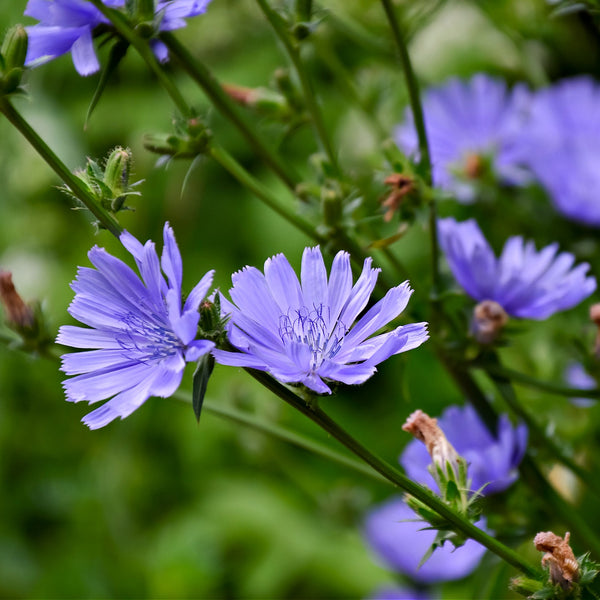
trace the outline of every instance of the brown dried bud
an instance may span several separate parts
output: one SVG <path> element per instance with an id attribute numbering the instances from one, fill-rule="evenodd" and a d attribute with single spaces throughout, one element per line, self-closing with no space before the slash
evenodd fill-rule
<path id="1" fill-rule="evenodd" d="M 12 273 L 0 270 L 0 300 L 4 307 L 8 324 L 24 328 L 31 327 L 34 323 L 34 311 L 25 303 L 16 290 L 12 281 Z"/>
<path id="2" fill-rule="evenodd" d="M 479 179 L 483 175 L 484 171 L 484 162 L 480 155 L 472 153 L 467 153 L 465 160 L 464 174 L 470 179 Z"/>
<path id="3" fill-rule="evenodd" d="M 391 186 L 390 194 L 382 201 L 382 206 L 388 209 L 384 216 L 384 221 L 388 222 L 392 219 L 394 214 L 398 209 L 404 197 L 412 192 L 415 188 L 414 180 L 409 176 L 398 173 L 393 173 L 384 180 L 385 185 Z"/>
<path id="4" fill-rule="evenodd" d="M 444 433 L 437 424 L 437 419 L 430 417 L 420 409 L 411 414 L 402 428 L 406 432 L 410 433 L 416 438 L 424 443 L 433 463 L 441 468 L 445 472 L 447 463 L 451 463 L 450 464 L 457 475 L 459 470 L 458 465 L 459 455 L 447 439 Z"/>
<path id="5" fill-rule="evenodd" d="M 580 574 L 579 565 L 569 544 L 570 532 L 566 533 L 564 539 L 550 531 L 548 532 L 541 532 L 536 535 L 534 539 L 534 544 L 537 550 L 545 553 L 541 561 L 543 567 L 549 566 L 550 581 L 554 584 L 558 584 L 565 590 L 571 589 L 573 583 L 579 580 Z"/>
<path id="6" fill-rule="evenodd" d="M 491 300 L 485 300 L 476 305 L 473 313 L 472 332 L 477 341 L 482 344 L 489 344 L 495 341 L 510 318 L 500 304 Z"/>
<path id="7" fill-rule="evenodd" d="M 598 327 L 598 331 L 596 337 L 594 348 L 594 353 L 596 357 L 600 358 L 600 303 L 595 303 L 590 308 L 590 320 Z"/>
<path id="8" fill-rule="evenodd" d="M 222 85 L 223 89 L 232 100 L 243 106 L 252 105 L 256 99 L 256 93 L 254 89 L 234 84 L 223 83 Z"/>

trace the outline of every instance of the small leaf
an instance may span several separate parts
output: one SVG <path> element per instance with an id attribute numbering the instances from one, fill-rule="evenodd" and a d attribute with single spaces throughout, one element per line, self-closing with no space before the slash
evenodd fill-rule
<path id="1" fill-rule="evenodd" d="M 202 356 L 199 360 L 193 378 L 193 410 L 199 423 L 203 403 L 206 392 L 209 379 L 213 371 L 215 362 L 213 355 L 209 353 Z"/>

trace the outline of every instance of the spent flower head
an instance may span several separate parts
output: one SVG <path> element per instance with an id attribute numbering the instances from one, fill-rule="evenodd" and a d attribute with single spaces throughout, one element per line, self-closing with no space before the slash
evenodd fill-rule
<path id="1" fill-rule="evenodd" d="M 574 268 L 575 256 L 566 252 L 558 253 L 558 244 L 554 243 L 537 252 L 532 241 L 525 242 L 521 236 L 510 237 L 506 242 L 501 255 L 497 258 L 475 221 L 471 219 L 460 223 L 452 218 L 438 220 L 439 240 L 453 275 L 469 296 L 480 302 L 487 300 L 496 301 L 510 316 L 542 320 L 557 312 L 574 307 L 596 290 L 596 278 L 588 275 L 589 263 L 582 263 Z"/>
<path id="2" fill-rule="evenodd" d="M 152 396 L 168 397 L 175 392 L 181 381 L 186 361 L 195 361 L 215 347 L 212 341 L 196 339 L 200 314 L 198 308 L 212 282 L 214 271 L 209 271 L 193 289 L 182 306 L 182 260 L 171 228 L 167 222 L 164 227 L 164 246 L 160 262 L 152 240 L 143 245 L 125 230 L 121 235 L 121 242 L 134 257 L 142 278 L 123 262 L 96 245 L 87 255 L 95 268 L 80 267 L 72 287 L 76 294 L 69 308 L 71 316 L 90 327 L 61 326 L 56 343 L 88 350 L 62 355 L 62 370 L 69 375 L 77 375 L 63 382 L 68 401 L 86 401 L 92 403 L 111 398 L 105 404 L 87 415 L 82 421 L 92 429 L 101 428 L 118 417 L 125 418 Z"/>
<path id="3" fill-rule="evenodd" d="M 231 302 L 223 297 L 221 301 L 224 313 L 229 315 L 228 332 L 229 341 L 239 352 L 217 350 L 213 352 L 218 363 L 266 371 L 284 383 L 300 383 L 318 393 L 332 393 L 326 381 L 337 381 L 348 384 L 361 384 L 375 373 L 377 364 L 391 356 L 420 346 L 428 337 L 426 323 L 416 323 L 397 327 L 390 332 L 372 336 L 403 312 L 412 293 L 407 281 L 393 288 L 357 321 L 358 316 L 366 306 L 376 283 L 379 270 L 371 267 L 372 259 L 366 258 L 360 277 L 353 286 L 349 254 L 342 251 L 334 257 L 329 279 L 319 247 L 304 249 L 300 281 L 282 253 L 265 261 L 264 274 L 254 267 L 246 267 L 232 276 Z"/>
<path id="4" fill-rule="evenodd" d="M 503 82 L 483 74 L 477 74 L 469 81 L 451 79 L 443 85 L 426 93 L 423 102 L 424 117 L 432 161 L 434 185 L 452 194 L 460 201 L 472 201 L 476 192 L 475 181 L 486 175 L 488 170 L 503 183 L 517 185 L 527 182 L 528 175 L 518 162 L 520 155 L 516 154 L 530 94 L 521 86 L 509 92 Z M 396 129 L 395 138 L 398 145 L 406 154 L 418 155 L 418 142 L 412 113 L 407 110 L 405 122 Z"/>

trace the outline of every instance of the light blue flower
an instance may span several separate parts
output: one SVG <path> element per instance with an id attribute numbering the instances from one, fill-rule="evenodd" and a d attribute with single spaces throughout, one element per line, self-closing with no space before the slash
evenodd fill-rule
<path id="1" fill-rule="evenodd" d="M 214 347 L 213 342 L 196 339 L 199 316 L 198 308 L 212 282 L 214 271 L 209 271 L 193 289 L 182 306 L 182 260 L 171 227 L 166 223 L 164 229 L 164 246 L 160 262 L 153 241 L 143 245 L 128 232 L 121 233 L 121 242 L 134 257 L 142 279 L 129 267 L 97 245 L 87 254 L 95 268 L 80 267 L 72 288 L 76 294 L 68 310 L 74 318 L 90 327 L 61 326 L 56 343 L 89 350 L 62 355 L 62 370 L 67 374 L 76 376 L 63 382 L 68 401 L 86 401 L 92 403 L 111 398 L 107 403 L 87 415 L 82 421 L 92 429 L 101 428 L 118 417 L 124 418 L 141 406 L 151 396 L 167 397 L 173 394 L 180 384 L 186 361 L 195 361 Z"/>
<path id="2" fill-rule="evenodd" d="M 497 302 L 508 314 L 516 317 L 542 320 L 559 311 L 574 307 L 596 290 L 596 278 L 587 275 L 590 265 L 583 262 L 574 268 L 575 256 L 566 252 L 558 253 L 558 244 L 552 244 L 537 252 L 532 241 L 526 242 L 518 235 L 507 240 L 501 255 L 498 259 L 481 232 L 476 222 L 472 219 L 460 223 L 451 218 L 438 220 L 439 240 L 453 275 L 469 296 L 480 302 L 490 300 Z"/>
<path id="3" fill-rule="evenodd" d="M 473 201 L 476 194 L 475 179 L 480 175 L 479 171 L 488 162 L 492 171 L 499 180 L 505 184 L 520 185 L 528 180 L 527 172 L 519 163 L 521 155 L 517 153 L 530 94 L 522 85 L 509 92 L 504 82 L 478 73 L 469 82 L 453 78 L 440 87 L 430 90 L 424 95 L 423 106 L 424 117 L 433 169 L 433 182 L 435 186 L 447 191 L 461 201 L 468 202 Z M 404 123 L 395 129 L 395 141 L 407 155 L 418 156 L 418 141 L 411 110 L 407 110 Z"/>
<path id="4" fill-rule="evenodd" d="M 517 468 L 523 458 L 527 445 L 528 431 L 523 423 L 514 428 L 505 414 L 499 418 L 497 434 L 494 438 L 471 405 L 463 407 L 451 406 L 445 409 L 442 416 L 438 420 L 438 424 L 453 447 L 468 462 L 468 477 L 471 482 L 471 492 L 477 492 L 485 485 L 481 492 L 484 496 L 505 490 L 519 477 Z M 437 485 L 428 468 L 431 463 L 431 458 L 424 444 L 415 438 L 405 448 L 399 460 L 407 474 L 412 480 L 432 488 L 435 492 L 440 493 Z"/>
<path id="5" fill-rule="evenodd" d="M 597 381 L 587 373 L 582 364 L 573 362 L 567 366 L 565 373 L 565 379 L 570 386 L 576 388 L 583 390 L 590 390 L 597 389 L 598 385 Z M 596 404 L 597 400 L 592 398 L 578 397 L 573 397 L 569 399 L 574 406 L 585 407 L 589 407 Z"/>
<path id="6" fill-rule="evenodd" d="M 353 287 L 349 253 L 340 252 L 334 257 L 329 280 L 320 248 L 305 248 L 302 261 L 300 282 L 284 255 L 280 254 L 266 260 L 264 274 L 254 267 L 247 267 L 232 276 L 233 286 L 229 292 L 234 303 L 222 298 L 223 312 L 229 314 L 228 339 L 240 352 L 217 350 L 213 352 L 218 363 L 267 371 L 280 381 L 287 383 L 301 383 L 317 393 L 332 393 L 326 381 L 337 381 L 349 384 L 361 384 L 375 373 L 376 365 L 392 355 L 418 347 L 428 338 L 426 322 L 400 326 L 387 333 L 370 337 L 404 311 L 412 292 L 407 282 L 393 288 L 355 323 L 356 319 L 365 307 L 375 286 L 379 270 L 371 267 L 372 259 L 366 258 L 361 276 Z"/>
<path id="7" fill-rule="evenodd" d="M 600 197 L 597 192 L 600 186 L 600 85 L 588 77 L 578 77 L 562 81 L 535 94 L 521 149 L 522 162 L 527 165 L 548 193 L 556 209 L 566 217 L 587 225 L 600 226 Z"/>
<path id="8" fill-rule="evenodd" d="M 26 28 L 28 35 L 28 49 L 25 65 L 33 67 L 38 66 L 66 53 L 71 52 L 74 65 L 80 75 L 86 76 L 97 72 L 100 66 L 95 50 L 93 40 L 94 30 L 101 25 L 109 27 L 110 23 L 99 10 L 86 0 L 29 0 L 24 14 L 37 19 L 40 23 Z M 159 0 L 154 9 L 159 31 L 169 31 L 186 26 L 186 18 L 197 16 L 205 12 L 211 0 Z M 158 40 L 153 39 L 150 43 L 158 59 L 163 62 L 169 58 L 166 46 Z M 126 5 L 125 0 L 103 0 L 104 5 L 121 10 Z"/>

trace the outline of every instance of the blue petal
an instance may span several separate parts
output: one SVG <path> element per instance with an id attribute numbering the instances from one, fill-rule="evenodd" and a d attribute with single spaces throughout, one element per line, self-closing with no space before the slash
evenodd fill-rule
<path id="1" fill-rule="evenodd" d="M 328 286 L 328 304 L 330 308 L 330 334 L 342 310 L 349 300 L 352 288 L 352 274 L 350 262 L 350 255 L 346 252 L 340 251 L 336 255 L 332 264 Z M 351 323 L 342 323 L 346 328 L 350 327 Z"/>
<path id="2" fill-rule="evenodd" d="M 100 67 L 94 47 L 91 30 L 88 28 L 74 43 L 71 49 L 72 58 L 76 71 L 83 76 L 88 76 L 98 71 Z"/>
<path id="3" fill-rule="evenodd" d="M 207 294 L 209 289 L 212 284 L 214 275 L 214 270 L 209 270 L 192 290 L 189 294 L 184 305 L 184 312 L 198 310 L 200 304 Z"/>
<path id="4" fill-rule="evenodd" d="M 304 305 L 301 287 L 297 277 L 286 257 L 282 253 L 269 258 L 265 263 L 264 268 L 265 277 L 271 293 L 278 305 L 281 314 L 287 314 L 290 309 L 298 309 Z"/>
<path id="5" fill-rule="evenodd" d="M 101 330 L 72 326 L 61 326 L 55 343 L 76 348 L 94 348 L 115 349 L 120 347 L 119 343 L 116 339 L 114 333 Z"/>
<path id="6" fill-rule="evenodd" d="M 328 306 L 328 296 L 327 273 L 321 252 L 318 246 L 313 248 L 306 248 L 303 253 L 301 271 L 301 284 L 304 301 L 304 306 L 310 309 L 318 307 L 322 304 Z"/>
<path id="7" fill-rule="evenodd" d="M 212 350 L 215 346 L 214 342 L 206 340 L 193 340 L 187 347 L 184 355 L 187 362 L 193 362 L 197 361 L 200 357 L 206 354 Z"/>
<path id="8" fill-rule="evenodd" d="M 372 260 L 369 256 L 364 262 L 363 269 L 359 278 L 351 291 L 350 296 L 340 315 L 339 320 L 348 327 L 353 323 L 357 317 L 367 304 L 375 286 L 380 269 L 375 269 L 371 268 Z"/>
<path id="9" fill-rule="evenodd" d="M 161 260 L 162 269 L 168 279 L 169 287 L 175 290 L 180 298 L 181 296 L 183 269 L 181 255 L 175 239 L 174 233 L 168 222 L 166 222 L 163 231 L 163 238 L 164 242 Z"/>

